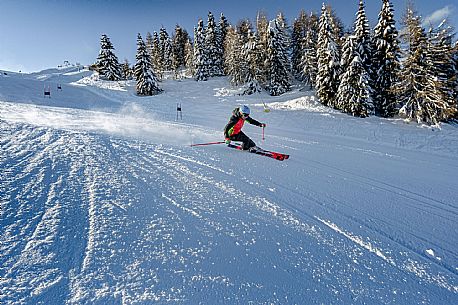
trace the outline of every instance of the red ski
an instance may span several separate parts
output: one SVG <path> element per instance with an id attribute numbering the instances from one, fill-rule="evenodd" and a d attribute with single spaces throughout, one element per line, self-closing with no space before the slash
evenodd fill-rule
<path id="1" fill-rule="evenodd" d="M 259 148 L 255 149 L 257 150 L 245 150 L 248 152 L 264 156 L 268 157 L 281 161 L 285 160 L 289 158 L 289 156 L 290 155 L 286 154 L 275 152 L 270 151 Z M 228 147 L 233 148 L 240 150 L 242 150 L 242 148 L 240 145 L 228 144 Z"/>

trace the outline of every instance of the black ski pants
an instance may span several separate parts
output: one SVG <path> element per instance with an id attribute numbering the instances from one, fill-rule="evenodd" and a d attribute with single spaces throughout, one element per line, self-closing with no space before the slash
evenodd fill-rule
<path id="1" fill-rule="evenodd" d="M 234 135 L 233 134 L 230 138 L 231 141 L 237 141 L 242 142 L 242 148 L 243 150 L 247 150 L 252 147 L 256 146 L 256 144 L 247 136 L 241 131 L 238 134 Z"/>

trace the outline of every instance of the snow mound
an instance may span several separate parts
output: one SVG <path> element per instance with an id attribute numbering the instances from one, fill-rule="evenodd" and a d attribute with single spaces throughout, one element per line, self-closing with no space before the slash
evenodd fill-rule
<path id="1" fill-rule="evenodd" d="M 300 110 L 306 110 L 310 112 L 331 112 L 334 111 L 320 104 L 315 96 L 306 96 L 298 98 L 282 102 L 275 102 L 266 104 L 268 108 L 272 109 L 281 110 L 287 110 L 291 111 Z M 263 104 L 255 104 L 255 106 L 259 106 L 263 107 Z"/>
<path id="2" fill-rule="evenodd" d="M 75 82 L 70 83 L 73 85 L 80 86 L 89 86 L 96 87 L 102 89 L 112 90 L 117 91 L 127 91 L 127 89 L 129 81 L 108 81 L 100 79 L 99 75 L 96 73 L 94 73 Z"/>
<path id="3" fill-rule="evenodd" d="M 239 89 L 234 89 L 223 87 L 221 88 L 216 88 L 214 89 L 216 98 L 217 97 L 224 97 L 240 95 L 242 92 L 242 90 L 238 88 Z"/>

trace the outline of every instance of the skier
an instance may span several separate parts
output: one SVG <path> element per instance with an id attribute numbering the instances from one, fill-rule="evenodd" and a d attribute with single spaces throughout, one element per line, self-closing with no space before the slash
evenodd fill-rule
<path id="1" fill-rule="evenodd" d="M 225 143 L 229 145 L 233 141 L 242 141 L 242 150 L 256 150 L 257 148 L 256 144 L 247 136 L 241 131 L 245 121 L 251 124 L 261 127 L 265 127 L 266 125 L 255 120 L 250 117 L 250 108 L 244 104 L 243 106 L 235 108 L 232 112 L 232 115 L 229 121 L 224 130 Z"/>

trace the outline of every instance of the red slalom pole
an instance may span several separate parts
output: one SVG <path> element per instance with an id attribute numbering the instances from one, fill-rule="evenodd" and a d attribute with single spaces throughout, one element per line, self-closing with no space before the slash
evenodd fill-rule
<path id="1" fill-rule="evenodd" d="M 190 145 L 191 147 L 198 146 L 215 145 L 213 144 L 223 144 L 226 142 L 224 141 L 220 141 L 216 142 L 210 142 L 206 143 L 192 144 Z"/>

